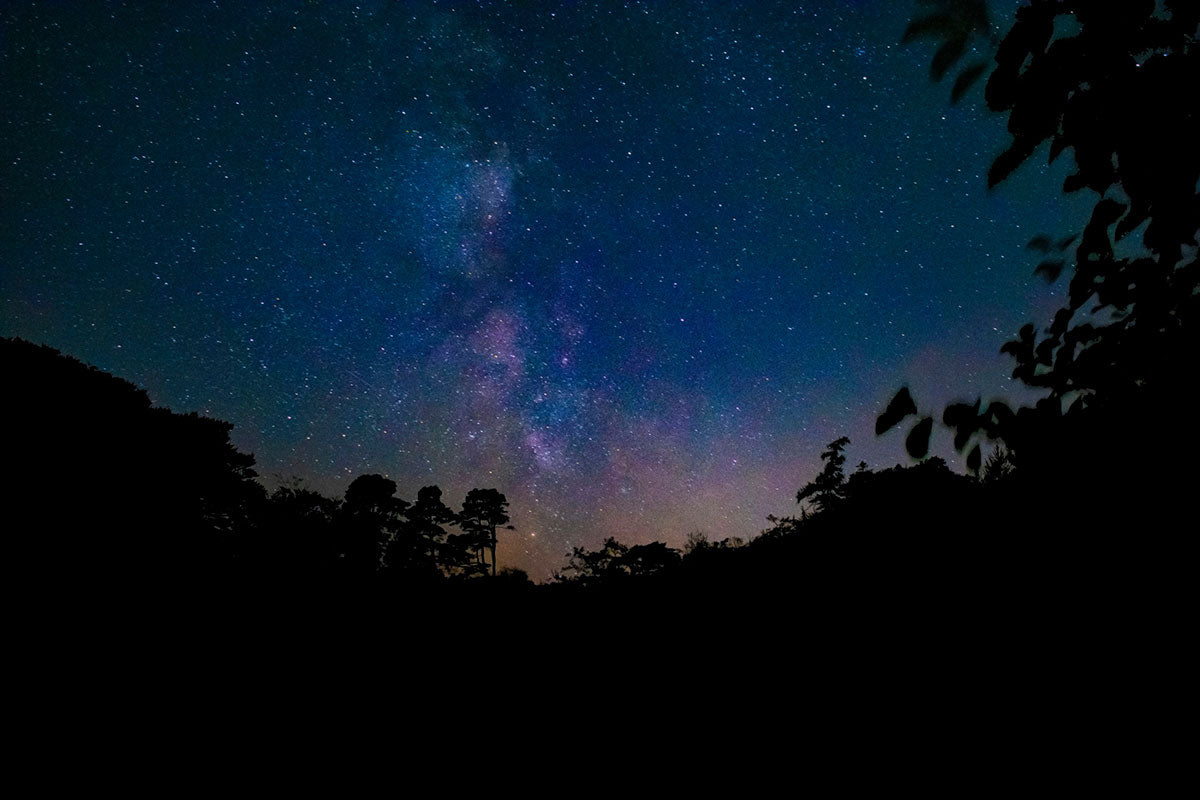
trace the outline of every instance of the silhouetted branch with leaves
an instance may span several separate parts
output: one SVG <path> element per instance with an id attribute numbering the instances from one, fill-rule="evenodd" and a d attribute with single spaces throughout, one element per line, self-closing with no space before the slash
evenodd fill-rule
<path id="1" fill-rule="evenodd" d="M 942 416 L 960 451 L 976 440 L 967 461 L 973 470 L 980 468 L 977 434 L 1009 444 L 1016 462 L 1053 459 L 1052 450 L 1088 438 L 1110 439 L 1113 420 L 1151 417 L 1158 427 L 1190 425 L 1173 400 L 1185 389 L 1184 372 L 1196 352 L 1200 273 L 1196 258 L 1196 235 L 1200 225 L 1200 147 L 1200 103 L 1194 87 L 1200 85 L 1200 52 L 1196 51 L 1200 3 L 1167 0 L 1159 9 L 1152 0 L 1097 3 L 1080 0 L 1034 0 L 1019 9 L 1011 28 L 997 44 L 985 95 L 988 108 L 1007 115 L 1011 144 L 991 164 L 988 187 L 1002 183 L 1046 141 L 1051 162 L 1070 149 L 1076 169 L 1064 182 L 1064 193 L 1091 189 L 1098 196 L 1089 221 L 1081 233 L 1060 237 L 1038 235 L 1028 248 L 1044 257 L 1033 273 L 1053 283 L 1066 270 L 1075 247 L 1068 302 L 1042 332 L 1031 322 L 1001 349 L 1016 361 L 1013 377 L 1048 394 L 1042 402 L 1015 412 L 1002 403 L 953 404 Z M 926 37 L 942 42 L 934 56 L 933 77 L 938 79 L 975 36 L 984 38 L 988 15 L 984 1 L 923 2 L 905 35 L 905 41 Z M 904 389 L 880 416 L 877 432 L 885 432 L 916 410 Z M 926 416 L 910 431 L 906 445 L 913 458 L 926 453 L 933 418 Z M 1117 244 L 1139 229 L 1143 253 L 1120 256 Z"/>

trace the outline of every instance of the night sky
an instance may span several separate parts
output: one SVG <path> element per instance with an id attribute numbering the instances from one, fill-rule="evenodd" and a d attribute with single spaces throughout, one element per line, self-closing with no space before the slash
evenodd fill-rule
<path id="1" fill-rule="evenodd" d="M 885 467 L 904 461 L 902 432 L 876 439 L 872 423 L 896 388 L 908 382 L 924 411 L 979 394 L 1022 399 L 999 348 L 1026 320 L 1046 321 L 1060 295 L 1030 276 L 1036 260 L 1023 246 L 1035 233 L 1070 234 L 1084 222 L 1090 198 L 1060 195 L 1068 157 L 1049 170 L 1038 156 L 993 193 L 986 190 L 986 168 L 1005 143 L 1004 118 L 984 111 L 979 87 L 958 107 L 927 77 L 932 46 L 898 46 L 911 6 L 894 0 L 797 2 L 220 3 L 3 3 L 0 19 L 0 334 L 44 343 L 146 388 L 156 404 L 228 420 L 268 486 L 294 475 L 335 496 L 359 473 L 384 472 L 410 501 L 422 485 L 438 483 L 456 508 L 470 487 L 495 487 L 507 495 L 515 531 L 501 534 L 499 561 L 546 579 L 575 545 L 594 547 L 610 534 L 630 544 L 661 540 L 677 547 L 697 528 L 714 538 L 755 535 L 772 515 L 796 514 L 795 491 L 816 474 L 824 444 L 849 435 L 848 463 Z M 944 431 L 934 450 L 956 463 Z"/>

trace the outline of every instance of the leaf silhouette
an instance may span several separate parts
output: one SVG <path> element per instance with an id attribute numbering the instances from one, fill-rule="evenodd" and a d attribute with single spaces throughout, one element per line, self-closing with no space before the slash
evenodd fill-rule
<path id="1" fill-rule="evenodd" d="M 977 413 L 979 403 L 978 400 L 974 406 L 966 403 L 954 403 L 950 404 L 944 409 L 943 416 L 943 424 L 949 427 L 959 428 L 970 424 L 975 417 Z"/>
<path id="2" fill-rule="evenodd" d="M 973 404 L 961 403 L 953 403 L 945 407 L 943 414 L 943 424 L 955 430 L 954 446 L 957 451 L 961 452 L 971 437 L 980 428 L 980 419 L 979 412 L 982 398 L 977 398 Z"/>
<path id="3" fill-rule="evenodd" d="M 1048 160 L 1047 164 L 1052 164 L 1069 144 L 1065 136 L 1059 135 L 1055 135 L 1052 139 L 1049 150 Z"/>
<path id="4" fill-rule="evenodd" d="M 1121 219 L 1116 228 L 1114 234 L 1114 238 L 1119 241 L 1135 229 L 1149 217 L 1149 209 L 1133 209 Z"/>
<path id="5" fill-rule="evenodd" d="M 1001 348 L 1001 353 L 1011 354 L 1017 364 L 1013 372 L 1013 377 L 1023 380 L 1033 376 L 1035 368 L 1034 352 L 1035 342 L 1035 327 L 1031 324 L 1027 324 L 1019 330 L 1018 339 L 1005 342 Z"/>
<path id="6" fill-rule="evenodd" d="M 1094 208 L 1092 218 L 1096 223 L 1107 227 L 1117 220 L 1127 209 L 1127 205 L 1110 198 L 1103 198 Z"/>
<path id="7" fill-rule="evenodd" d="M 1064 259 L 1052 259 L 1041 262 L 1034 270 L 1034 275 L 1042 277 L 1049 284 L 1053 284 L 1060 276 L 1064 268 L 1066 263 Z"/>
<path id="8" fill-rule="evenodd" d="M 1063 184 L 1063 193 L 1072 193 L 1078 191 L 1087 185 L 1086 178 L 1080 173 L 1075 173 L 1066 177 Z"/>
<path id="9" fill-rule="evenodd" d="M 931 76 L 934 81 L 940 81 L 952 65 L 960 59 L 966 49 L 968 41 L 966 36 L 958 36 L 944 42 L 935 53 L 931 62 Z"/>
<path id="10" fill-rule="evenodd" d="M 976 61 L 964 68 L 956 78 L 951 94 L 951 103 L 957 103 L 983 75 L 988 67 L 988 63 L 984 61 Z"/>
<path id="11" fill-rule="evenodd" d="M 1034 250 L 1040 252 L 1045 253 L 1049 252 L 1052 245 L 1050 237 L 1044 234 L 1040 234 L 1033 237 L 1026 245 L 1026 249 Z"/>
<path id="12" fill-rule="evenodd" d="M 893 427 L 908 416 L 917 414 L 918 410 L 907 387 L 902 387 L 891 400 L 884 411 L 877 419 L 875 429 L 876 435 L 880 435 Z"/>
<path id="13" fill-rule="evenodd" d="M 1024 358 L 1032 358 L 1034 343 L 1035 329 L 1032 324 L 1028 323 L 1022 327 L 1018 333 L 1018 338 L 1004 343 L 1001 349 L 1001 353 L 1012 353 L 1014 357 L 1021 361 Z"/>
<path id="14" fill-rule="evenodd" d="M 1053 321 L 1048 331 L 1050 334 L 1058 336 L 1066 332 L 1073 314 L 1069 309 L 1059 309 L 1056 313 Z"/>
<path id="15" fill-rule="evenodd" d="M 1108 233 L 1108 229 L 1120 216 L 1126 209 L 1125 205 L 1110 198 L 1104 198 L 1098 202 L 1094 208 L 1091 218 L 1084 230 L 1078 253 L 1081 262 L 1086 260 L 1088 256 L 1093 254 L 1100 258 L 1107 258 L 1112 256 L 1112 249 Z"/>
<path id="16" fill-rule="evenodd" d="M 907 27 L 901 39 L 901 45 L 922 38 L 944 38 L 957 32 L 959 25 L 953 15 L 945 11 L 940 11 L 912 20 Z"/>
<path id="17" fill-rule="evenodd" d="M 1027 159 L 1032 152 L 1036 143 L 1026 139 L 1017 138 L 1010 147 L 996 157 L 989 170 L 988 179 L 988 188 L 993 188 L 1005 179 L 1019 166 Z"/>
<path id="18" fill-rule="evenodd" d="M 929 440 L 932 430 L 933 421 L 932 417 L 925 417 L 914 426 L 906 438 L 906 450 L 913 459 L 921 459 L 925 457 L 928 451 Z"/>
<path id="19" fill-rule="evenodd" d="M 1036 353 L 1037 363 L 1049 366 L 1053 364 L 1053 355 L 1055 350 L 1059 344 L 1057 340 L 1053 338 L 1049 338 L 1042 341 L 1036 348 Z"/>

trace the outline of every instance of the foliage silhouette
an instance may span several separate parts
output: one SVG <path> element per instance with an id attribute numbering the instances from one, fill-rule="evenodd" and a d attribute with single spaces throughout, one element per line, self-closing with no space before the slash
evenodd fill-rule
<path id="1" fill-rule="evenodd" d="M 1070 148 L 1076 169 L 1064 182 L 1064 193 L 1089 189 L 1097 195 L 1089 222 L 1080 233 L 1062 237 L 1039 235 L 1028 246 L 1043 257 L 1034 274 L 1052 282 L 1073 262 L 1067 302 L 1042 332 L 1031 323 L 1001 349 L 1016 361 L 1013 377 L 1046 394 L 1035 406 L 1014 411 L 1002 403 L 952 404 L 942 415 L 960 453 L 974 442 L 967 459 L 972 471 L 980 468 L 982 438 L 1005 443 L 1011 464 L 1032 486 L 1061 486 L 1060 499 L 1082 492 L 1110 491 L 1146 501 L 1179 498 L 1197 436 L 1190 409 L 1181 399 L 1190 395 L 1188 368 L 1200 343 L 1197 331 L 1200 279 L 1195 237 L 1200 226 L 1200 111 L 1195 87 L 1200 84 L 1200 53 L 1197 44 L 1200 4 L 1179 1 L 1125 0 L 1116 3 L 1034 0 L 1020 8 L 1008 33 L 997 43 L 980 25 L 966 26 L 962 19 L 987 20 L 982 3 L 945 1 L 931 14 L 914 19 L 905 40 L 927 36 L 942 42 L 939 53 L 954 51 L 964 34 L 982 48 L 994 47 L 994 64 L 984 92 L 989 109 L 1006 114 L 1012 143 L 991 164 L 989 188 L 1003 181 L 1047 141 L 1050 162 Z M 884 431 L 897 421 L 891 404 L 878 421 Z M 1126 239 L 1141 230 L 1141 252 Z M 926 431 L 913 429 L 909 438 L 927 439 Z M 932 427 L 926 417 L 917 426 Z"/>
<path id="2" fill-rule="evenodd" d="M 911 415 L 916 415 L 918 410 L 912 397 L 907 387 L 902 387 L 891 400 L 885 410 L 877 420 L 875 428 L 876 435 L 881 435 Z"/>
<path id="3" fill-rule="evenodd" d="M 441 489 L 435 485 L 420 488 L 416 501 L 407 512 L 408 524 L 404 526 L 402 535 L 396 541 L 403 554 L 401 561 L 409 573 L 423 576 L 428 579 L 442 578 L 443 573 L 463 564 L 465 560 L 464 554 L 449 541 L 445 527 L 458 521 L 456 514 L 443 503 Z"/>
<path id="4" fill-rule="evenodd" d="M 692 530 L 686 537 L 684 549 L 684 554 L 688 555 L 698 550 L 702 550 L 710 546 L 710 542 L 706 533 L 699 530 Z"/>
<path id="5" fill-rule="evenodd" d="M 902 44 L 921 39 L 934 39 L 940 43 L 931 60 L 931 79 L 939 82 L 955 64 L 960 61 L 978 37 L 986 43 L 996 43 L 986 0 L 921 0 L 920 5 L 924 7 L 910 22 L 902 36 Z M 974 60 L 959 72 L 951 92 L 951 101 L 957 103 L 986 72 L 988 65 L 984 59 Z"/>
<path id="6" fill-rule="evenodd" d="M 222 632 L 240 626 L 252 642 L 287 619 L 305 628 L 320 618 L 329 629 L 361 628 L 363 638 L 394 645 L 407 659 L 426 635 L 454 636 L 481 606 L 540 641 L 559 641 L 566 630 L 593 649 L 629 641 L 630 632 L 644 630 L 655 642 L 672 633 L 697 641 L 742 639 L 748 644 L 777 641 L 781 613 L 802 622 L 859 631 L 864 620 L 911 629 L 913 618 L 964 631 L 998 607 L 1032 620 L 1055 600 L 1055 585 L 1080 563 L 1079 549 L 1051 547 L 1023 528 L 1025 490 L 1009 476 L 980 481 L 953 474 L 939 458 L 875 473 L 864 466 L 844 475 L 845 441 L 838 439 L 826 450 L 827 496 L 821 512 L 780 520 L 751 540 L 693 535 L 684 556 L 660 540 L 631 546 L 609 538 L 596 552 L 577 547 L 557 582 L 534 586 L 520 570 L 500 569 L 485 578 L 478 552 L 451 542 L 499 527 L 504 496 L 495 490 L 475 490 L 467 510 L 484 498 L 474 531 L 446 507 L 437 486 L 423 487 L 413 505 L 398 497 L 394 481 L 374 473 L 356 477 L 340 501 L 288 482 L 267 496 L 249 474 L 248 457 L 228 446 L 228 424 L 185 418 L 178 429 L 169 411 L 151 409 L 143 391 L 29 343 L 4 343 L 5 350 L 43 363 L 35 370 L 12 371 L 23 390 L 5 398 L 11 438 L 25 449 L 6 449 L 8 458 L 36 467 L 16 485 L 34 513 L 14 527 L 17 543 L 42 542 L 44 550 L 14 560 L 24 572 L 64 601 L 95 608 L 123 589 L 142 619 L 153 619 L 156 630 L 177 626 L 183 597 L 203 609 L 194 619 L 209 618 L 222 607 Z M 169 435 L 180 449 L 167 455 L 135 444 L 122 413 L 134 420 L 153 411 L 153 436 Z M 166 506 L 144 492 L 169 489 L 171 475 L 157 467 L 195 460 L 199 482 L 176 488 Z M 23 397 L 41 382 L 61 388 L 59 414 L 47 416 Z M 97 486 L 63 487 L 64 462 L 96 469 Z M 127 473 L 104 472 L 114 463 L 147 473 L 144 481 L 130 482 Z M 80 441 L 115 449 L 77 450 Z M 139 462 L 169 455 L 173 462 Z"/>
<path id="7" fill-rule="evenodd" d="M 338 532 L 341 543 L 341 554 L 345 567 L 357 576 L 369 576 L 387 566 L 390 558 L 396 556 L 393 544 L 401 530 L 402 518 L 409 504 L 395 496 L 396 484 L 378 473 L 357 476 L 346 489 L 341 509 L 341 525 Z"/>
<path id="8" fill-rule="evenodd" d="M 1008 480 L 1014 472 L 1010 454 L 1002 445 L 998 445 L 993 450 L 983 465 L 980 475 L 980 480 L 986 484 L 1002 482 Z"/>
<path id="9" fill-rule="evenodd" d="M 843 485 L 846 481 L 843 468 L 845 460 L 844 450 L 850 441 L 847 437 L 842 437 L 830 443 L 820 457 L 825 466 L 816 478 L 799 490 L 796 496 L 797 504 L 809 498 L 816 510 L 822 511 L 835 505 L 844 499 Z"/>
<path id="10" fill-rule="evenodd" d="M 636 578 L 646 578 L 661 574 L 676 567 L 680 562 L 681 558 L 678 551 L 659 541 L 646 544 L 631 546 L 625 554 L 624 561 L 630 576 Z"/>
<path id="11" fill-rule="evenodd" d="M 494 489 L 473 489 L 467 494 L 461 511 L 458 516 L 459 523 L 466 535 L 469 548 L 476 553 L 478 564 L 485 566 L 483 551 L 490 549 L 492 575 L 496 576 L 496 561 L 497 527 L 508 525 L 509 520 L 507 509 L 508 503 L 504 495 Z"/>
<path id="12" fill-rule="evenodd" d="M 254 457 L 237 451 L 229 440 L 231 424 L 193 414 L 183 415 L 152 407 L 146 393 L 129 383 L 45 347 L 17 339 L 0 339 L 0 360 L 10 387 L 0 398 L 0 416 L 5 422 L 5 456 L 11 472 L 7 489 L 25 511 L 13 514 L 10 532 L 29 552 L 14 562 L 28 576 L 37 574 L 83 586 L 102 586 L 118 592 L 135 576 L 168 583 L 213 580 L 219 565 L 231 563 L 238 551 L 237 532 L 247 529 L 266 496 L 253 473 Z"/>
<path id="13" fill-rule="evenodd" d="M 337 536 L 340 502 L 294 483 L 276 489 L 263 505 L 254 528 L 248 536 L 244 551 L 247 568 L 267 578 L 278 580 L 297 579 L 328 580 L 339 555 Z"/>
<path id="14" fill-rule="evenodd" d="M 473 489 L 468 495 L 465 520 L 445 505 L 438 486 L 421 487 L 414 505 L 396 495 L 396 483 L 379 473 L 356 476 L 340 501 L 303 487 L 298 480 L 283 483 L 268 496 L 253 471 L 254 458 L 237 450 L 230 441 L 230 423 L 153 407 L 145 391 L 49 348 L 16 339 L 0 339 L 0 362 L 14 389 L 0 395 L 5 431 L 4 456 L 12 474 L 7 490 L 22 503 L 9 503 L 5 521 L 20 546 L 12 563 L 24 580 L 57 587 L 56 596 L 65 598 L 84 591 L 112 599 L 117 593 L 139 598 L 150 584 L 160 596 L 216 599 L 275 592 L 430 590 L 464 577 L 491 573 L 495 597 L 529 585 L 527 574 L 497 569 L 495 528 L 509 522 L 505 496 L 494 489 Z M 450 536 L 447 526 L 460 526 L 462 533 Z"/>
<path id="15" fill-rule="evenodd" d="M 590 585 L 615 582 L 628 576 L 628 571 L 624 562 L 629 547 L 608 536 L 598 550 L 589 551 L 581 547 L 574 547 L 568 563 L 561 572 L 555 575 L 555 580 L 566 581 L 575 581 L 583 585 Z"/>
<path id="16" fill-rule="evenodd" d="M 565 568 L 554 577 L 558 582 L 571 582 L 585 587 L 623 585 L 632 580 L 645 580 L 668 573 L 681 563 L 680 553 L 662 542 L 655 541 L 648 544 L 628 546 L 609 536 L 597 550 L 591 551 L 581 547 L 575 547 Z"/>

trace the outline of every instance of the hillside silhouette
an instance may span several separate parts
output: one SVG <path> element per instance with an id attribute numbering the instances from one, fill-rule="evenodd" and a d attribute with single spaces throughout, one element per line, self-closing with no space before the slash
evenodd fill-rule
<path id="1" fill-rule="evenodd" d="M 15 619 L 23 659 L 70 709 L 90 708 L 117 689 L 123 707 L 180 694 L 236 712 L 261 705 L 262 685 L 273 686 L 293 713 L 311 714 L 313 692 L 356 702 L 354 715 L 371 713 L 382 702 L 432 715 L 464 704 L 478 710 L 475 687 L 571 700 L 587 688 L 711 725 L 736 726 L 741 720 L 818 713 L 846 727 L 845 715 L 898 714 L 897 723 L 925 725 L 942 715 L 984 714 L 997 738 L 1021 729 L 1023 717 L 1051 708 L 1083 721 L 1101 712 L 1095 699 L 1150 666 L 1171 671 L 1188 613 L 1186 533 L 1145 507 L 1139 528 L 1045 488 L 997 448 L 974 476 L 957 474 L 937 457 L 874 472 L 862 465 L 846 475 L 841 437 L 825 450 L 823 470 L 797 491 L 799 510 L 748 540 L 691 535 L 681 552 L 659 540 L 636 544 L 610 539 L 594 550 L 575 548 L 553 581 L 534 585 L 522 571 L 492 567 L 496 530 L 507 524 L 504 496 L 497 490 L 473 490 L 455 511 L 435 486 L 423 487 L 411 503 L 396 496 L 395 482 L 377 473 L 358 476 L 338 499 L 292 484 L 269 493 L 254 479 L 253 458 L 230 445 L 228 423 L 153 407 L 144 391 L 46 347 L 0 339 L 0 363 L 15 390 L 5 393 L 6 530 L 19 547 L 6 563 L 8 583 L 24 603 Z"/>
<path id="2" fill-rule="evenodd" d="M 826 468 L 797 493 L 800 515 L 777 520 L 751 541 L 693 536 L 682 553 L 660 541 L 631 545 L 611 538 L 595 551 L 576 547 L 552 582 L 536 586 L 521 571 L 495 568 L 496 528 L 507 526 L 506 499 L 498 490 L 471 490 L 459 512 L 446 506 L 436 485 L 422 488 L 412 503 L 397 496 L 395 482 L 373 473 L 352 480 L 343 498 L 330 498 L 299 485 L 284 485 L 269 494 L 255 479 L 254 459 L 229 443 L 230 423 L 153 407 L 145 391 L 49 348 L 18 340 L 0 340 L 5 373 L 19 389 L 4 396 L 9 443 L 6 454 L 16 504 L 10 529 L 23 548 L 18 579 L 63 592 L 101 597 L 154 591 L 163 596 L 355 596 L 384 604 L 415 595 L 436 596 L 444 606 L 485 593 L 541 608 L 545 615 L 597 612 L 612 605 L 756 602 L 767 607 L 835 603 L 839 614 L 900 608 L 941 616 L 985 609 L 1030 612 L 1074 592 L 1112 593 L 1109 573 L 1136 565 L 1140 549 L 1131 546 L 1125 515 L 1097 505 L 1094 511 L 1064 495 L 1044 491 L 998 450 L 978 477 L 953 473 L 940 458 L 874 472 L 863 465 L 846 476 L 842 452 L 848 441 L 840 438 L 821 456 Z M 1141 531 L 1142 535 L 1170 541 L 1169 531 Z"/>

